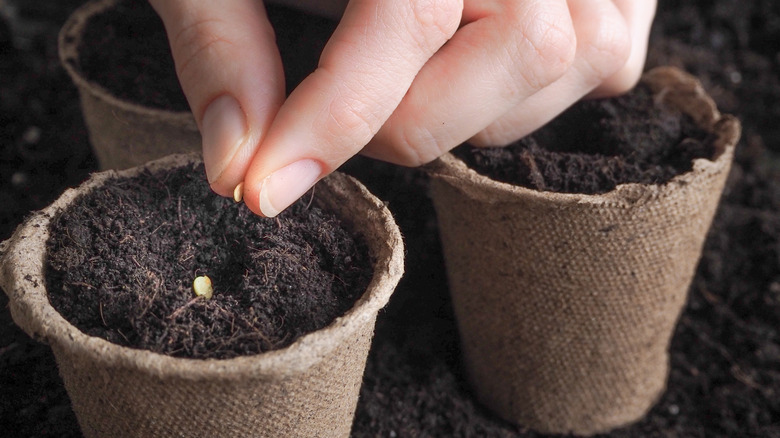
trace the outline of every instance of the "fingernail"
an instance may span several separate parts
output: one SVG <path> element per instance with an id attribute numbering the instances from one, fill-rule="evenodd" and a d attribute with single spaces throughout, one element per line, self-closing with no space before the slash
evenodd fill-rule
<path id="1" fill-rule="evenodd" d="M 315 184 L 322 174 L 322 166 L 317 162 L 310 159 L 304 159 L 291 164 L 274 172 L 263 180 L 259 196 L 259 206 L 263 215 L 267 217 L 274 217 L 294 202 L 304 194 Z"/>
<path id="2" fill-rule="evenodd" d="M 203 155 L 206 172 L 209 183 L 216 181 L 225 170 L 238 150 L 247 131 L 246 117 L 236 99 L 228 95 L 223 95 L 212 101 L 206 109 L 201 125 Z"/>

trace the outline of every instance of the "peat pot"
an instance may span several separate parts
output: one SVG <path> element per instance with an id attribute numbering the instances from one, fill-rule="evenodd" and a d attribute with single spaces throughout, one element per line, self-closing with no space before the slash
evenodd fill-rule
<path id="1" fill-rule="evenodd" d="M 122 0 L 92 0 L 73 12 L 62 28 L 59 35 L 59 57 L 62 65 L 78 89 L 84 118 L 90 140 L 101 169 L 123 169 L 143 164 L 151 160 L 175 153 L 199 152 L 201 147 L 201 137 L 192 113 L 188 111 L 175 111 L 150 107 L 119 97 L 104 87 L 89 78 L 82 68 L 80 52 L 85 30 L 92 19 L 115 7 Z"/>
<path id="2" fill-rule="evenodd" d="M 67 191 L 49 207 L 30 216 L 0 248 L 0 285 L 10 297 L 10 309 L 15 322 L 31 336 L 51 346 L 80 425 L 85 437 L 278 437 L 307 436 L 345 437 L 349 435 L 377 313 L 386 304 L 402 274 L 403 243 L 398 228 L 383 203 L 352 178 L 336 173 L 319 182 L 312 203 L 335 214 L 349 231 L 360 235 L 366 243 L 373 270 L 369 285 L 351 308 L 324 328 L 304 335 L 285 348 L 253 355 L 222 359 L 194 359 L 175 357 L 122 346 L 86 334 L 64 319 L 50 303 L 44 277 L 50 221 L 80 194 L 96 190 L 146 170 L 153 172 L 176 166 L 192 166 L 200 160 L 192 155 L 174 155 L 136 168 L 98 173 L 76 189 Z"/>
<path id="3" fill-rule="evenodd" d="M 656 97 L 692 116 L 695 122 L 714 136 L 715 159 L 695 159 L 691 170 L 664 184 L 623 184 L 606 194 L 594 195 L 543 192 L 496 181 L 475 172 L 452 155 L 446 155 L 431 166 L 433 200 L 436 209 L 455 313 L 460 331 L 465 369 L 479 400 L 507 420 L 546 433 L 594 434 L 631 423 L 643 417 L 664 391 L 669 368 L 668 347 L 723 188 L 740 133 L 740 124 L 733 116 L 721 115 L 695 78 L 674 68 L 658 68 L 642 76 Z"/>

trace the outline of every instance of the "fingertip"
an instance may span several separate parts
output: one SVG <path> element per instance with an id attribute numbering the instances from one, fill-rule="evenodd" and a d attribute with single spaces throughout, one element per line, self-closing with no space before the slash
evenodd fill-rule
<path id="1" fill-rule="evenodd" d="M 201 2 L 189 0 L 151 0 L 165 25 L 182 88 L 189 102 L 202 135 L 203 160 L 209 184 L 213 191 L 221 196 L 232 197 L 234 188 L 242 181 L 256 152 L 285 98 L 283 70 L 273 31 L 262 2 Z"/>
<path id="2" fill-rule="evenodd" d="M 264 177 L 260 175 L 249 173 L 244 184 L 244 201 L 251 211 L 265 217 L 275 217 L 295 202 L 313 187 L 316 182 L 325 175 L 324 166 L 316 160 L 306 158 L 294 162 L 283 167 Z"/>
<path id="3" fill-rule="evenodd" d="M 245 183 L 243 197 L 243 202 L 255 215 L 263 217 L 267 217 L 262 211 L 260 207 L 259 200 L 259 190 L 256 189 L 255 186 Z"/>
<path id="4" fill-rule="evenodd" d="M 209 185 L 212 191 L 218 195 L 224 197 L 228 197 L 232 196 L 232 194 L 230 190 L 226 190 L 224 186 L 224 185 L 216 183 L 210 183 Z"/>
<path id="5" fill-rule="evenodd" d="M 622 68 L 602 83 L 589 97 L 607 97 L 622 94 L 634 88 L 641 78 L 646 60 L 650 30 L 655 13 L 657 1 L 653 0 L 638 2 L 631 0 L 612 0 L 622 16 L 627 27 L 628 38 L 630 42 L 630 53 Z"/>

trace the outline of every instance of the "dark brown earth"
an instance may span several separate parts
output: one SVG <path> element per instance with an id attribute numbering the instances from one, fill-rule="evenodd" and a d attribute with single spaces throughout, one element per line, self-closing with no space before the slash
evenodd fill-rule
<path id="1" fill-rule="evenodd" d="M 692 169 L 692 160 L 696 158 L 713 159 L 714 149 L 706 131 L 697 127 L 692 118 L 654 99 L 650 90 L 645 86 L 638 86 L 629 93 L 613 98 L 579 102 L 539 130 L 505 147 L 495 148 L 479 148 L 464 144 L 453 152 L 478 172 L 497 180 L 542 191 L 593 194 L 608 192 L 622 183 L 664 184 L 677 175 Z"/>
<path id="2" fill-rule="evenodd" d="M 120 3 L 117 7 L 95 16 L 86 27 L 80 44 L 78 66 L 88 78 L 108 89 L 115 95 L 123 99 L 140 103 L 149 106 L 177 111 L 188 111 L 189 106 L 182 92 L 176 76 L 174 62 L 167 41 L 166 33 L 161 21 L 147 1 L 132 0 Z M 124 44 L 116 44 L 120 40 Z"/>
<path id="3" fill-rule="evenodd" d="M 734 114 L 743 121 L 744 133 L 722 203 L 709 236 L 685 310 L 672 342 L 669 389 L 648 416 L 636 425 L 605 435 L 615 437 L 780 437 L 780 167 L 780 43 L 780 3 L 773 0 L 660 0 L 647 66 L 672 64 L 698 75 L 723 112 Z M 352 433 L 353 437 L 450 437 L 528 437 L 537 435 L 500 422 L 473 402 L 458 365 L 458 341 L 447 291 L 434 217 L 423 172 L 356 159 L 344 167 L 361 178 L 390 205 L 408 242 L 407 273 L 385 312 L 380 314 Z M 66 187 L 81 181 L 94 166 L 80 119 L 75 90 L 55 62 L 55 31 L 78 0 L 5 0 L 5 4 L 24 5 L 12 19 L 0 20 L 0 202 L 0 238 L 5 238 L 30 210 L 44 207 Z M 48 347 L 31 340 L 13 325 L 6 309 L 0 315 L 0 437 L 81 437 Z"/>
<path id="4" fill-rule="evenodd" d="M 99 84 L 121 98 L 152 107 L 181 111 L 190 110 L 175 74 L 175 68 L 162 22 L 146 0 L 130 0 L 95 16 L 86 28 L 79 50 L 78 68 L 91 80 Z M 269 20 L 274 24 L 278 46 L 284 48 L 280 53 L 285 70 L 286 86 L 288 93 L 317 67 L 317 58 L 329 36 L 335 28 L 335 23 L 329 20 L 295 13 L 287 8 L 269 5 L 267 9 Z M 115 66 L 109 69 L 104 66 Z"/>
<path id="5" fill-rule="evenodd" d="M 202 165 L 155 172 L 111 182 L 105 188 L 82 195 L 52 221 L 45 281 L 52 305 L 70 322 L 86 333 L 122 345 L 180 357 L 222 359 L 283 348 L 305 334 L 324 327 L 348 310 L 366 289 L 374 271 L 363 238 L 349 234 L 336 216 L 311 205 L 316 192 L 307 195 L 274 219 L 261 218 L 233 200 L 217 196 L 209 188 Z M 205 274 L 213 283 L 213 298 L 195 297 L 192 280 Z"/>

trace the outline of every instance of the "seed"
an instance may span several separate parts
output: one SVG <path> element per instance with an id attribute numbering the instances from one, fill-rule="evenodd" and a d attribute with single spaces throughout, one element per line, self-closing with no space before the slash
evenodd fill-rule
<path id="1" fill-rule="evenodd" d="M 243 198 L 243 192 L 244 184 L 245 183 L 241 182 L 235 188 L 233 192 L 233 198 L 236 203 L 241 202 Z"/>
<path id="2" fill-rule="evenodd" d="M 211 299 L 213 295 L 213 289 L 211 279 L 207 276 L 200 276 L 195 278 L 193 282 L 193 290 L 196 296 L 203 297 L 207 299 Z"/>

